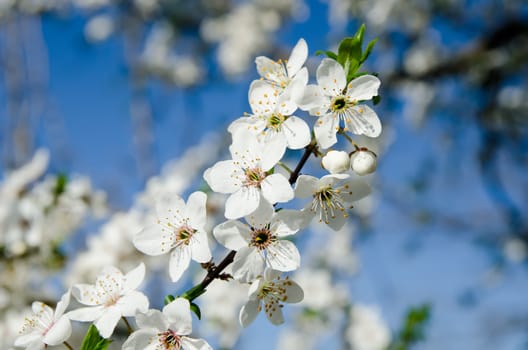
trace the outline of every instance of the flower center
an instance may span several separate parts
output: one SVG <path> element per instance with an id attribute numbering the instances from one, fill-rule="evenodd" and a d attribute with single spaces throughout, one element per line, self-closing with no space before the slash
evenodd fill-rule
<path id="1" fill-rule="evenodd" d="M 187 225 L 183 225 L 176 229 L 175 232 L 176 240 L 178 244 L 182 244 L 189 245 L 190 242 L 193 235 L 193 234 L 197 232 L 197 230 Z"/>
<path id="2" fill-rule="evenodd" d="M 344 96 L 337 96 L 339 97 L 335 97 L 331 102 L 330 109 L 334 112 L 340 112 L 347 108 L 348 108 L 349 104 L 350 104 Z"/>
<path id="3" fill-rule="evenodd" d="M 254 229 L 253 228 L 252 239 L 249 245 L 255 247 L 259 250 L 263 250 L 267 248 L 271 243 L 276 241 L 277 239 L 271 232 L 269 228 L 265 227 L 266 228 Z"/>
<path id="4" fill-rule="evenodd" d="M 323 221 L 327 224 L 329 223 L 329 219 L 335 219 L 338 212 L 341 212 L 344 217 L 348 217 L 348 214 L 346 212 L 346 204 L 341 195 L 342 189 L 348 189 L 348 184 L 342 188 L 334 188 L 330 186 L 322 188 L 317 192 L 313 195 L 313 199 L 311 205 L 311 211 L 315 212 L 319 212 L 319 222 Z"/>
<path id="5" fill-rule="evenodd" d="M 286 119 L 282 114 L 278 113 L 279 114 L 274 114 L 269 117 L 267 121 L 267 128 L 272 129 L 276 131 L 280 131 L 281 129 L 282 124 L 285 120 Z"/>
<path id="6" fill-rule="evenodd" d="M 260 183 L 264 180 L 266 176 L 263 170 L 259 167 L 254 167 L 256 168 L 251 168 L 245 169 L 244 173 L 245 175 L 244 186 L 250 186 L 260 188 Z"/>
<path id="7" fill-rule="evenodd" d="M 177 350 L 181 349 L 181 337 L 178 335 L 173 331 L 169 329 L 169 330 L 166 331 L 162 333 L 158 333 L 158 337 L 159 341 L 166 350 Z"/>

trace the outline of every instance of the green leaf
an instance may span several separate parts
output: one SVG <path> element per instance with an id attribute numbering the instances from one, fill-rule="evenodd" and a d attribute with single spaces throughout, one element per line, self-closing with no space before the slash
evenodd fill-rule
<path id="1" fill-rule="evenodd" d="M 92 324 L 88 330 L 86 334 L 82 344 L 80 350 L 106 350 L 111 342 L 111 340 L 101 337 L 96 327 Z"/>
<path id="2" fill-rule="evenodd" d="M 354 38 L 359 41 L 359 46 L 362 47 L 363 40 L 364 34 L 366 28 L 365 24 L 362 24 L 355 34 L 354 33 Z"/>
<path id="3" fill-rule="evenodd" d="M 339 46 L 338 51 L 337 61 L 342 65 L 345 71 L 345 75 L 348 76 L 355 73 L 359 66 L 359 62 L 361 58 L 361 48 L 360 43 L 358 39 L 354 37 L 349 37 L 342 40 Z"/>
<path id="4" fill-rule="evenodd" d="M 388 349 L 392 350 L 409 350 L 414 345 L 425 338 L 425 327 L 430 317 L 431 311 L 431 306 L 427 304 L 411 308 L 407 313 L 404 322 L 405 322 L 397 337 Z"/>
<path id="5" fill-rule="evenodd" d="M 360 63 L 361 64 L 368 58 L 375 44 L 377 43 L 378 39 L 376 38 L 368 43 L 366 50 L 363 53 L 361 58 Z"/>
<path id="6" fill-rule="evenodd" d="M 173 301 L 174 299 L 175 301 L 175 297 L 174 296 L 169 294 L 170 295 L 166 295 L 164 299 L 164 305 L 166 305 Z"/>
<path id="7" fill-rule="evenodd" d="M 201 313 L 200 309 L 197 304 L 194 303 L 190 303 L 190 307 L 191 311 L 195 313 L 199 320 L 201 320 Z"/>

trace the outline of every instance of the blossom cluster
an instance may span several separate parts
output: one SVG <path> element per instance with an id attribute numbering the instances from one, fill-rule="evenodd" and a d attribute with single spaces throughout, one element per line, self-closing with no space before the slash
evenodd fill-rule
<path id="1" fill-rule="evenodd" d="M 336 55 L 323 58 L 316 72 L 316 83 L 310 85 L 308 69 L 304 66 L 308 56 L 308 47 L 304 39 L 300 39 L 287 60 L 274 61 L 264 56 L 256 57 L 256 68 L 261 77 L 250 84 L 248 98 L 251 111 L 232 122 L 228 128 L 232 141 L 229 147 L 229 158 L 218 162 L 204 171 L 203 177 L 211 192 L 195 191 L 185 201 L 179 194 L 157 200 L 154 216 L 131 239 L 136 249 L 147 256 L 167 256 L 167 275 L 173 283 L 178 282 L 193 263 L 201 264 L 208 275 L 194 287 L 179 296 L 167 296 L 163 310 L 149 309 L 150 301 L 138 288 L 146 276 L 146 265 L 142 262 L 126 273 L 113 266 L 106 266 L 93 284 L 76 284 L 64 294 L 55 311 L 45 304 L 35 302 L 32 317 L 27 319 L 21 335 L 14 345 L 34 349 L 66 342 L 71 334 L 71 320 L 93 323 L 102 339 L 109 339 L 123 318 L 131 334 L 123 345 L 123 349 L 163 348 L 168 349 L 211 349 L 210 345 L 204 340 L 191 337 L 191 311 L 201 315 L 195 301 L 214 279 L 232 279 L 245 288 L 246 300 L 241 302 L 238 318 L 241 325 L 246 328 L 262 310 L 273 325 L 284 324 L 283 304 L 301 302 L 305 295 L 301 284 L 289 275 L 301 267 L 301 254 L 295 243 L 300 232 L 311 224 L 324 225 L 333 231 L 340 231 L 346 224 L 354 203 L 370 194 L 370 188 L 360 177 L 375 171 L 377 154 L 352 140 L 350 134 L 377 137 L 381 132 L 381 122 L 374 111 L 367 103 L 378 95 L 380 80 L 374 75 L 353 72 Z M 210 229 L 207 220 L 209 199 L 214 193 L 226 195 L 223 214 L 225 220 Z M 328 173 L 319 177 L 300 173 L 311 155 L 322 158 L 321 165 Z M 210 237 L 231 251 L 222 262 L 214 264 Z M 283 161 L 288 149 L 293 151 L 303 149 L 304 153 L 293 171 Z M 66 313 L 71 294 L 83 306 Z M 127 317 L 134 317 L 139 329 L 133 331 L 128 322 Z M 352 152 L 334 149 L 338 147 L 351 148 Z M 304 203 L 299 210 L 294 208 L 299 202 Z M 339 136 L 346 145 L 341 147 Z"/>

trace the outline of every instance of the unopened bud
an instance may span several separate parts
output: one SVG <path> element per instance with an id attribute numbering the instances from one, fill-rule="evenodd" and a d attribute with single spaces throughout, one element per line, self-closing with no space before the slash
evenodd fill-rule
<path id="1" fill-rule="evenodd" d="M 377 157 L 375 153 L 367 149 L 360 149 L 352 154 L 351 159 L 351 167 L 354 172 L 360 176 L 365 175 L 372 173 L 376 170 L 377 164 Z"/>
<path id="2" fill-rule="evenodd" d="M 343 173 L 349 169 L 350 165 L 350 159 L 347 152 L 331 150 L 322 158 L 322 166 L 332 174 Z"/>

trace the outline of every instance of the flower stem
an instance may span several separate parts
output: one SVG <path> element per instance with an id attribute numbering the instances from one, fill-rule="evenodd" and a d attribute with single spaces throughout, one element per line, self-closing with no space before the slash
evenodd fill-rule
<path id="1" fill-rule="evenodd" d="M 282 162 L 278 162 L 278 165 L 285 169 L 290 175 L 293 172 L 286 164 Z"/>
<path id="2" fill-rule="evenodd" d="M 340 128 L 338 132 L 338 133 L 346 138 L 356 149 L 357 151 L 360 148 L 358 144 L 348 135 L 344 132 L 342 128 Z"/>
<path id="3" fill-rule="evenodd" d="M 126 325 L 127 329 L 130 335 L 133 331 L 134 331 L 130 324 L 126 318 L 126 317 L 123 316 L 122 318 L 123 320 Z"/>
<path id="4" fill-rule="evenodd" d="M 63 344 L 64 346 L 70 350 L 74 350 L 74 349 L 68 342 L 64 341 Z"/>

